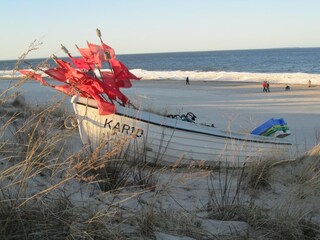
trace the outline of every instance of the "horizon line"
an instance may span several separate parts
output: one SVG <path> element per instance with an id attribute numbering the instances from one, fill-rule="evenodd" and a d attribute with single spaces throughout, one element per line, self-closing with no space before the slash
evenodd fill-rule
<path id="1" fill-rule="evenodd" d="M 123 53 L 115 54 L 120 56 L 123 55 L 139 55 L 158 54 L 178 53 L 187 53 L 206 52 L 218 52 L 237 51 L 249 51 L 264 50 L 291 49 L 311 49 L 320 48 L 320 47 L 273 47 L 269 48 L 255 48 L 249 49 L 229 49 L 221 50 L 223 49 L 217 50 L 198 50 L 180 51 L 176 51 L 168 52 L 170 51 L 158 52 L 151 52 Z M 0 59 L 0 61 L 16 61 L 20 58 L 15 58 L 17 59 Z M 37 57 L 33 58 L 27 58 L 30 59 L 37 59 L 52 58 L 50 57 Z M 81 57 L 79 54 L 78 56 L 74 56 L 77 57 Z M 66 58 L 68 58 L 67 55 Z"/>

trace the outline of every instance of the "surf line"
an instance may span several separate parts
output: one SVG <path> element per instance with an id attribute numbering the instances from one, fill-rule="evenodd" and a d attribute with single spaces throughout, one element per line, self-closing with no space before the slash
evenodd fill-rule
<path id="1" fill-rule="evenodd" d="M 122 124 L 119 122 L 115 122 L 111 119 L 112 120 L 108 120 L 108 118 L 105 119 L 104 128 L 107 128 L 113 131 L 117 131 L 120 133 L 124 133 L 129 135 L 133 135 L 137 137 L 142 137 L 144 133 L 144 130 L 141 128 L 136 128 L 127 124 Z"/>

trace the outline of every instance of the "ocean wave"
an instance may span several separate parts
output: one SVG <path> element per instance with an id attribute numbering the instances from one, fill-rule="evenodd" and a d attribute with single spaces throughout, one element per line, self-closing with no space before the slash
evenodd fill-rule
<path id="1" fill-rule="evenodd" d="M 310 79 L 313 84 L 320 84 L 320 74 L 294 73 L 261 73 L 239 72 L 210 71 L 206 72 L 198 71 L 149 71 L 141 69 L 134 69 L 130 71 L 144 80 L 166 79 L 171 80 L 185 80 L 187 76 L 192 81 L 228 81 L 251 82 L 257 82 L 268 81 L 273 83 L 296 84 L 306 84 Z"/>
<path id="2" fill-rule="evenodd" d="M 21 77 L 21 73 L 18 72 L 14 70 L 3 70 L 1 71 L 0 72 L 0 79 L 10 79 L 17 78 Z"/>
<path id="3" fill-rule="evenodd" d="M 296 73 L 261 73 L 239 72 L 210 71 L 179 71 L 181 70 L 173 71 L 150 71 L 142 69 L 132 69 L 131 72 L 137 76 L 142 78 L 142 80 L 185 80 L 187 76 L 192 81 L 227 81 L 250 82 L 257 82 L 268 81 L 272 83 L 297 84 L 307 84 L 310 79 L 313 84 L 320 85 L 320 74 Z M 6 70 L 4 71 L 0 71 L 0 79 L 11 79 L 20 78 L 24 76 L 17 71 L 11 70 Z M 36 72 L 44 77 L 48 76 L 42 72 Z"/>

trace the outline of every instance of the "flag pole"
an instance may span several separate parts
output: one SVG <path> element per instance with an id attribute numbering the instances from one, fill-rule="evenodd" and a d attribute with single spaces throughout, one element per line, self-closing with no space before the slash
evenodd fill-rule
<path id="1" fill-rule="evenodd" d="M 97 28 L 96 31 L 97 35 L 99 38 L 104 51 L 104 56 L 107 61 L 109 65 L 110 70 L 113 74 L 115 78 L 116 77 L 111 64 L 110 62 L 110 58 L 111 58 L 110 54 L 107 50 L 106 52 L 103 46 L 104 43 L 103 42 L 101 33 L 100 29 Z"/>
<path id="2" fill-rule="evenodd" d="M 99 66 L 95 63 L 94 62 L 94 66 L 97 70 L 98 69 L 99 74 L 102 82 L 103 80 L 104 82 L 103 76 L 101 72 L 101 70 Z M 89 43 L 87 40 L 87 44 L 89 47 Z M 88 48 L 91 53 L 92 53 L 90 48 Z"/>
<path id="3" fill-rule="evenodd" d="M 61 49 L 67 54 L 70 59 L 74 64 L 75 65 L 76 65 L 73 60 L 73 58 L 69 51 L 68 50 L 65 46 L 61 44 Z M 86 59 L 82 57 L 85 61 L 86 65 L 87 64 L 89 68 L 89 70 L 93 70 L 92 69 L 90 65 L 86 60 Z M 76 48 L 78 49 L 78 47 L 76 44 Z"/>
<path id="4" fill-rule="evenodd" d="M 100 29 L 97 28 L 96 31 L 97 35 L 99 38 L 104 51 L 104 57 L 107 61 L 111 72 L 113 74 L 114 78 L 116 77 L 111 64 L 110 61 L 110 53 L 106 51 L 105 50 L 103 46 L 103 41 L 101 36 L 101 32 Z M 100 75 L 104 82 L 104 80 L 103 75 L 101 73 L 99 68 L 99 71 Z M 122 105 L 124 104 L 119 104 Z"/>
<path id="5" fill-rule="evenodd" d="M 99 38 L 102 46 L 104 50 L 104 56 L 108 63 L 110 68 L 110 70 L 114 76 L 115 79 L 116 77 L 111 64 L 110 62 L 110 58 L 111 58 L 110 54 L 107 50 L 106 52 L 103 45 L 105 43 L 103 42 L 101 33 L 100 29 L 97 28 L 96 31 L 97 35 Z M 129 99 L 127 104 L 133 107 L 134 109 L 138 109 Z"/>
<path id="6" fill-rule="evenodd" d="M 84 61 L 88 64 L 89 68 L 89 72 L 91 69 L 93 76 L 94 74 L 95 81 L 96 79 L 100 82 L 101 82 L 99 78 L 97 76 L 94 71 L 91 67 L 89 63 L 87 62 L 86 58 L 83 57 Z M 94 68 L 98 69 L 99 74 L 102 79 L 103 80 L 101 72 L 100 67 L 98 67 L 95 63 L 93 64 Z M 109 94 L 105 94 L 108 96 L 109 101 L 113 104 L 113 100 L 107 95 Z M 102 95 L 101 97 L 106 101 L 108 100 Z M 75 43 L 76 48 L 79 49 L 79 48 Z M 90 48 L 88 48 L 90 51 L 91 52 Z M 88 46 L 88 42 L 87 40 L 87 44 Z"/>

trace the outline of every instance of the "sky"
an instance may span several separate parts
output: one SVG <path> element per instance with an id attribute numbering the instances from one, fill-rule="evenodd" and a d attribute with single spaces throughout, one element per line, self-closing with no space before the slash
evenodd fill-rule
<path id="1" fill-rule="evenodd" d="M 101 29 L 103 41 L 113 47 L 117 54 L 150 53 L 192 51 L 278 48 L 295 47 L 320 47 L 320 0 L 111 0 L 27 0 L 0 0 L 1 5 L 0 16 L 1 27 L 0 44 L 0 60 L 16 59 L 26 52 L 32 42 L 41 43 L 38 50 L 29 52 L 28 58 L 46 58 L 54 54 L 60 57 L 66 55 L 61 51 L 60 44 L 64 44 L 74 56 L 79 55 L 75 46 L 86 47 L 86 41 L 99 44 L 99 40 L 96 34 L 96 28 Z"/>

